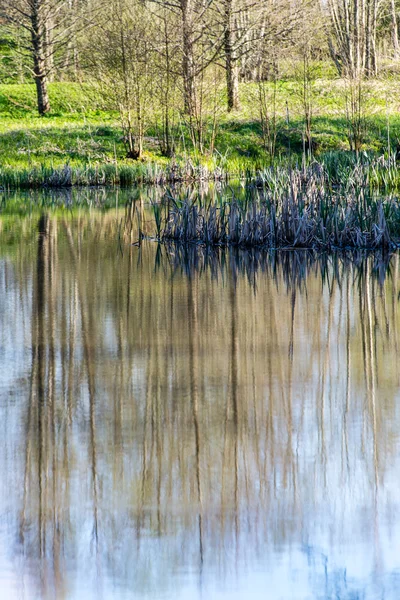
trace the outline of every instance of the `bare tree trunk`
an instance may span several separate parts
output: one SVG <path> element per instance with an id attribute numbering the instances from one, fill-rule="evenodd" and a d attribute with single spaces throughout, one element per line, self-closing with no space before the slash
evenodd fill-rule
<path id="1" fill-rule="evenodd" d="M 372 51 L 371 47 L 372 45 L 372 41 L 371 36 L 372 38 L 371 23 L 372 19 L 371 10 L 371 0 L 366 0 L 366 14 L 365 37 L 365 74 L 370 76 L 371 72 L 372 57 L 371 55 Z"/>
<path id="2" fill-rule="evenodd" d="M 163 149 L 163 153 L 169 158 L 172 154 L 172 149 L 170 131 L 170 117 L 169 119 L 170 109 L 169 105 L 171 89 L 171 67 L 170 46 L 170 42 L 168 34 L 167 20 L 164 14 L 163 22 L 164 32 L 165 56 L 165 81 L 164 104 L 163 108 L 164 114 L 164 129 L 163 136 L 164 140 Z"/>
<path id="3" fill-rule="evenodd" d="M 372 0 L 372 16 L 371 39 L 371 76 L 375 77 L 377 74 L 377 52 L 376 43 L 377 33 L 378 11 L 378 0 Z"/>
<path id="4" fill-rule="evenodd" d="M 195 77 L 194 68 L 193 45 L 193 35 L 191 23 L 192 19 L 191 8 L 191 0 L 181 0 L 183 45 L 182 71 L 184 90 L 184 112 L 192 117 L 195 113 Z"/>
<path id="5" fill-rule="evenodd" d="M 49 17 L 46 23 L 45 32 L 45 50 L 46 70 L 48 77 L 49 82 L 53 81 L 54 77 L 54 56 L 53 33 L 53 24 L 51 18 Z"/>
<path id="6" fill-rule="evenodd" d="M 392 36 L 394 55 L 395 58 L 398 58 L 400 54 L 399 36 L 398 29 L 397 16 L 396 11 L 395 0 L 390 0 L 391 15 L 392 23 Z"/>
<path id="7" fill-rule="evenodd" d="M 361 0 L 361 11 L 360 20 L 359 33 L 361 40 L 360 45 L 362 53 L 361 62 L 360 74 L 364 72 L 366 61 L 366 16 L 367 4 L 368 0 Z"/>
<path id="8" fill-rule="evenodd" d="M 367 0 L 366 5 L 366 14 L 365 41 L 366 47 L 365 75 L 370 77 L 376 75 L 376 40 L 377 18 L 377 0 Z"/>
<path id="9" fill-rule="evenodd" d="M 143 153 L 143 149 L 144 131 L 143 122 L 142 109 L 140 96 L 140 92 L 138 89 L 137 94 L 137 106 L 136 110 L 137 116 L 137 159 L 140 159 Z"/>
<path id="10" fill-rule="evenodd" d="M 355 79 L 364 76 L 375 76 L 377 72 L 377 50 L 376 45 L 377 37 L 379 0 L 327 0 L 334 41 L 328 37 L 330 53 L 338 69 L 339 74 Z"/>
<path id="11" fill-rule="evenodd" d="M 229 112 L 233 110 L 237 110 L 240 108 L 239 97 L 239 91 L 238 70 L 237 66 L 233 64 L 232 57 L 226 52 L 226 71 L 227 93 L 227 107 Z"/>
<path id="12" fill-rule="evenodd" d="M 76 21 L 73 21 L 73 27 L 71 28 L 70 39 L 68 42 L 62 69 L 64 72 L 69 71 L 66 76 L 68 80 L 72 72 L 75 81 L 79 81 L 79 54 L 77 42 L 77 32 Z M 78 12 L 79 8 L 78 2 L 76 0 L 72 0 L 69 6 L 70 17 L 72 20 L 74 16 Z"/>
<path id="13" fill-rule="evenodd" d="M 354 0 L 353 25 L 353 33 L 354 55 L 354 59 L 353 57 L 355 69 L 358 77 L 361 69 L 360 37 L 359 24 L 359 12 L 360 8 L 358 0 Z"/>
<path id="14" fill-rule="evenodd" d="M 232 24 L 233 0 L 225 0 L 225 15 L 224 47 L 226 75 L 227 91 L 227 107 L 229 112 L 233 110 L 239 109 L 239 97 L 238 74 L 238 70 L 235 59 L 234 52 L 234 33 L 232 29 Z"/>
<path id="15" fill-rule="evenodd" d="M 47 86 L 48 81 L 46 69 L 47 65 L 45 49 L 46 25 L 43 13 L 43 7 L 40 0 L 33 0 L 31 6 L 31 25 L 32 23 L 31 35 L 33 52 L 34 72 L 34 77 L 36 86 L 38 110 L 40 116 L 50 111 L 50 104 Z"/>

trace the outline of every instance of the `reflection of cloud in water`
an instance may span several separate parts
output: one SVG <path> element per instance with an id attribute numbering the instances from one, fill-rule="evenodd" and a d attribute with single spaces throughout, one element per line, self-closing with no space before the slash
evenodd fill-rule
<path id="1" fill-rule="evenodd" d="M 318 258 L 310 254 L 208 253 L 203 249 L 162 248 L 150 244 L 116 251 L 116 240 L 105 227 L 86 226 L 84 220 L 42 219 L 39 224 L 41 232 L 31 244 L 17 243 L 12 252 L 4 249 L 0 270 L 1 322 L 0 353 L 1 469 L 0 582 L 8 597 L 73 598 L 165 597 L 200 598 L 398 598 L 399 495 L 398 335 L 398 255 L 381 260 L 352 254 Z"/>

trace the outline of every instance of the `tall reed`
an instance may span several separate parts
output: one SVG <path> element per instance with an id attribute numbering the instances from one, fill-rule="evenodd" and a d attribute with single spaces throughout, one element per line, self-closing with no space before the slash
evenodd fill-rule
<path id="1" fill-rule="evenodd" d="M 164 200 L 164 225 L 161 232 L 159 208 L 157 206 L 158 237 L 164 240 L 174 240 L 178 242 L 222 246 L 282 248 L 388 248 L 396 246 L 400 239 L 400 204 L 398 198 L 381 196 L 372 193 L 365 184 L 363 171 L 355 172 L 353 179 L 340 186 L 330 186 L 327 171 L 318 164 L 314 164 L 305 169 L 290 170 L 287 174 L 266 172 L 261 189 L 256 188 L 242 201 L 235 199 L 205 204 L 200 198 L 193 200 L 188 198 L 181 201 L 169 195 Z"/>

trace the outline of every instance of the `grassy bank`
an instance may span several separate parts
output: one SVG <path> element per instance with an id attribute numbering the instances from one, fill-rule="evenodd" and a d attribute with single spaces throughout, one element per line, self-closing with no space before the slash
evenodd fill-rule
<path id="1" fill-rule="evenodd" d="M 39 118 L 36 113 L 34 86 L 27 85 L 0 85 L 0 185 L 6 189 L 29 187 L 60 187 L 74 185 L 116 185 L 129 186 L 136 182 L 161 183 L 223 177 L 227 174 L 242 177 L 260 171 L 271 164 L 294 164 L 302 161 L 304 122 L 302 114 L 301 87 L 297 81 L 280 81 L 277 87 L 276 119 L 276 158 L 272 161 L 264 146 L 257 102 L 257 85 L 247 84 L 241 86 L 241 110 L 228 115 L 221 107 L 218 118 L 214 150 L 212 154 L 206 151 L 201 155 L 191 151 L 188 133 L 183 124 L 177 129 L 176 154 L 172 161 L 163 157 L 158 143 L 156 122 L 149 124 L 146 134 L 144 159 L 138 163 L 127 159 L 117 113 L 104 110 L 101 101 L 97 102 L 83 85 L 67 83 L 54 83 L 50 85 L 52 112 L 48 116 Z M 346 90 L 343 81 L 318 79 L 313 83 L 312 94 L 312 157 L 324 162 L 327 155 L 331 166 L 333 153 L 342 153 L 349 150 L 349 120 L 346 114 Z M 396 148 L 400 139 L 400 118 L 396 101 L 400 87 L 398 81 L 382 82 L 370 82 L 364 92 L 362 122 L 362 151 L 378 155 Z M 343 157 L 335 162 L 343 164 Z"/>

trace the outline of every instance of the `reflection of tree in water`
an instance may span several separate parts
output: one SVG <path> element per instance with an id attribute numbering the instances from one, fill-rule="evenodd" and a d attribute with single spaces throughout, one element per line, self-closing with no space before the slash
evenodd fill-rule
<path id="1" fill-rule="evenodd" d="M 67 597 L 68 573 L 80 568 L 95 569 L 99 587 L 107 573 L 144 591 L 171 584 L 167 574 L 188 567 L 206 573 L 211 567 L 223 577 L 280 549 L 302 544 L 328 523 L 336 523 L 333 544 L 342 542 L 350 521 L 352 535 L 379 553 L 380 535 L 379 506 L 387 506 L 386 488 L 397 460 L 396 398 L 398 379 L 396 362 L 398 283 L 398 257 L 385 257 L 384 261 L 355 254 L 317 257 L 309 253 L 211 253 L 205 248 L 130 247 L 118 254 L 115 236 L 109 239 L 105 229 L 42 217 L 38 224 L 36 267 L 30 259 L 14 257 L 9 274 L 21 288 L 15 318 L 30 311 L 31 335 L 30 393 L 22 389 L 24 429 L 16 429 L 26 450 L 15 479 L 24 490 L 19 522 L 21 545 L 26 563 L 38 565 L 36 584 L 44 597 L 56 588 L 58 597 Z M 333 595 L 339 571 L 328 560 L 329 593 Z M 321 569 L 309 570 L 318 587 Z M 11 468 L 6 457 L 2 468 Z M 13 445 L 11 434 L 4 443 Z M 2 327 L 12 327 L 3 319 Z"/>

